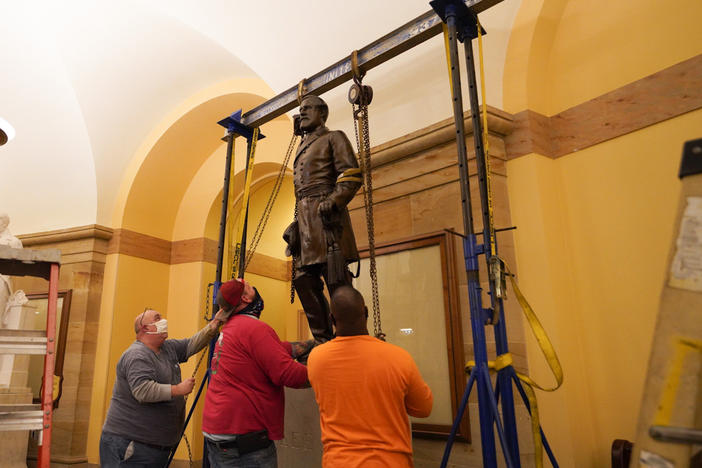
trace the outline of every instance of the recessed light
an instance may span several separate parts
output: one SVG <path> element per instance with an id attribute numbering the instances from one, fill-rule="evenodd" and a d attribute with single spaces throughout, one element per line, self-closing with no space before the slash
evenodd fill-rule
<path id="1" fill-rule="evenodd" d="M 0 118 L 0 146 L 5 144 L 10 141 L 15 137 L 15 129 L 11 124 L 1 117 Z"/>

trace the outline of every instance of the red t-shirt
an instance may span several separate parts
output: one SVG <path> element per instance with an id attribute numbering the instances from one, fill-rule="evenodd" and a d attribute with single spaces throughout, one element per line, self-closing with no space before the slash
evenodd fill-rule
<path id="1" fill-rule="evenodd" d="M 212 434 L 243 434 L 267 428 L 269 439 L 278 440 L 283 439 L 284 399 L 284 386 L 300 388 L 307 383 L 307 372 L 306 367 L 291 359 L 289 342 L 281 342 L 274 330 L 267 324 L 253 317 L 245 315 L 235 315 L 223 326 L 215 347 L 211 365 L 212 371 L 204 405 L 202 430 Z"/>
<path id="2" fill-rule="evenodd" d="M 313 349 L 308 360 L 309 378 L 319 406 L 323 449 L 322 465 L 326 468 L 407 468 L 413 466 L 411 436 L 408 415 L 425 418 L 430 414 L 433 402 L 432 392 L 422 378 L 412 357 L 402 348 L 366 335 L 353 336 L 339 336 L 328 342 Z"/>

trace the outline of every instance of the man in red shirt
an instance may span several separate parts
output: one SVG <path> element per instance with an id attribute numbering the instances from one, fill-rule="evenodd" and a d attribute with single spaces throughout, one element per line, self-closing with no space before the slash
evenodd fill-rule
<path id="1" fill-rule="evenodd" d="M 369 336 L 366 323 L 368 315 L 361 293 L 349 286 L 341 286 L 333 294 L 331 304 L 332 317 L 336 327 L 336 337 L 312 350 L 308 360 L 309 378 L 319 406 L 323 448 L 323 468 L 408 468 L 413 466 L 411 436 L 408 416 L 427 417 L 431 412 L 433 397 L 431 390 L 423 380 L 412 357 L 402 348 Z"/>
<path id="2" fill-rule="evenodd" d="M 300 347 L 281 341 L 273 329 L 259 319 L 263 306 L 263 301 L 257 290 L 241 278 L 223 283 L 218 292 L 217 301 L 222 309 L 230 311 L 231 315 L 222 328 L 214 350 L 211 366 L 211 376 L 205 400 L 202 428 L 208 451 L 208 459 L 211 467 L 278 467 L 274 440 L 283 439 L 284 397 L 284 387 L 300 388 L 309 387 L 306 367 L 292 359 L 300 352 Z"/>

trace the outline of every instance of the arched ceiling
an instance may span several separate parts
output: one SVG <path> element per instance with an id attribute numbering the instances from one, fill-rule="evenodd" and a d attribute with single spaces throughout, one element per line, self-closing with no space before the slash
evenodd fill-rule
<path id="1" fill-rule="evenodd" d="M 14 233 L 33 232 L 94 223 L 110 225 L 124 178 L 140 147 L 169 114 L 202 90 L 225 81 L 252 79 L 267 84 L 270 97 L 430 9 L 428 2 L 399 0 L 373 1 L 311 0 L 303 3 L 266 0 L 251 2 L 165 0 L 116 2 L 77 0 L 58 2 L 6 2 L 3 6 L 3 72 L 0 76 L 0 115 L 14 125 L 18 137 L 0 149 L 0 199 L 11 216 Z M 369 72 L 366 81 L 374 87 L 376 96 L 371 112 L 373 145 L 397 137 L 451 115 L 442 41 L 439 36 Z M 512 23 L 521 0 L 505 0 L 480 16 L 489 33 L 485 40 L 489 105 L 501 106 L 503 61 Z M 353 133 L 345 85 L 324 96 L 332 109 L 329 126 Z"/>

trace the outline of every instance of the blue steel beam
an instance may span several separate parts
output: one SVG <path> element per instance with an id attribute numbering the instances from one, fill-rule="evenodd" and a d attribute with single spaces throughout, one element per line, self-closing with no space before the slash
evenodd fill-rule
<path id="1" fill-rule="evenodd" d="M 417 45 L 441 33 L 442 29 L 442 20 L 435 12 L 431 10 L 366 46 L 358 50 L 358 65 L 361 70 L 367 71 L 395 57 Z M 241 123 L 250 127 L 257 127 L 298 106 L 298 86 L 296 85 L 256 107 L 243 115 L 241 119 Z M 350 55 L 305 80 L 307 93 L 319 95 L 336 87 L 351 79 L 353 74 Z M 464 4 L 476 14 L 481 12 L 501 2 L 503 0 L 465 0 Z"/>

